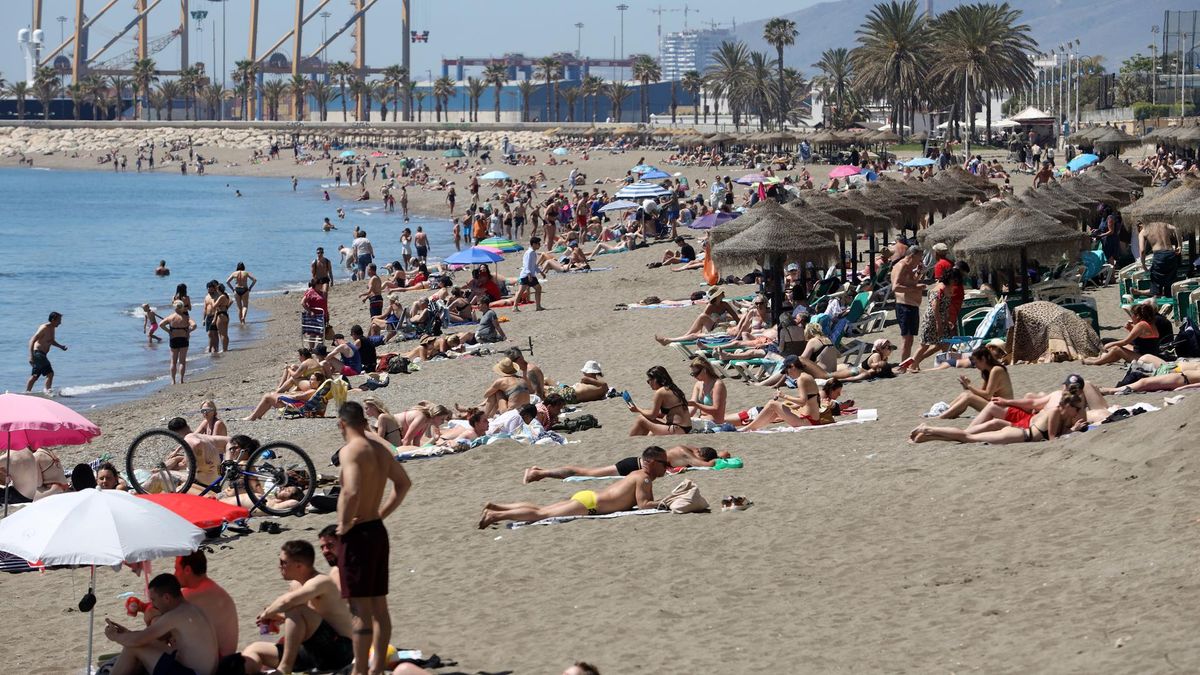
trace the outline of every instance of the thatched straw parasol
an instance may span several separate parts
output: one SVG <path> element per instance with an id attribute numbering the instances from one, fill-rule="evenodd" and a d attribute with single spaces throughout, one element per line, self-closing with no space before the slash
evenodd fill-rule
<path id="1" fill-rule="evenodd" d="M 970 173 L 958 166 L 952 166 L 941 172 L 944 174 L 948 174 L 949 178 L 953 179 L 961 183 L 983 190 L 988 194 L 997 194 L 999 191 L 999 186 L 988 178 Z"/>
<path id="2" fill-rule="evenodd" d="M 928 247 L 938 243 L 943 243 L 950 247 L 969 237 L 985 230 L 994 222 L 998 215 L 1007 214 L 1010 207 L 1001 203 L 991 202 L 982 205 L 965 207 L 950 216 L 919 231 L 916 236 L 921 244 Z"/>
<path id="3" fill-rule="evenodd" d="M 929 139 L 929 135 L 927 131 L 923 130 L 916 133 L 909 137 L 909 141 L 921 142 L 923 143 Z"/>
<path id="4" fill-rule="evenodd" d="M 1128 147 L 1136 147 L 1143 143 L 1142 139 L 1130 135 L 1118 128 L 1112 127 L 1107 129 L 1102 133 L 1091 138 L 1094 147 L 1099 148 L 1109 148 L 1117 150 Z"/>
<path id="5" fill-rule="evenodd" d="M 1006 200 L 1009 205 L 1019 207 L 1027 207 L 1041 212 L 1057 220 L 1064 225 L 1073 228 L 1079 228 L 1090 214 L 1085 208 L 1078 205 L 1066 202 L 1059 202 L 1051 198 L 1045 197 L 1042 192 L 1028 188 L 1019 196 L 1014 196 Z"/>
<path id="6" fill-rule="evenodd" d="M 998 214 L 987 229 L 976 233 L 959 242 L 953 249 L 959 256 L 973 262 L 977 267 L 982 266 L 994 269 L 1010 269 L 1019 265 L 1025 300 L 1029 300 L 1028 277 L 1028 251 L 1032 249 L 1042 263 L 1053 261 L 1063 254 L 1077 257 L 1080 251 L 1087 246 L 1088 239 L 1081 232 L 1065 227 L 1051 217 L 1029 208 L 1011 207 Z"/>
<path id="7" fill-rule="evenodd" d="M 1134 196 L 1139 195 L 1143 192 L 1142 187 L 1100 167 L 1093 167 L 1077 178 L 1077 179 L 1098 187 L 1115 195 L 1125 198 L 1127 202 L 1133 200 Z"/>
<path id="8" fill-rule="evenodd" d="M 837 143 L 841 140 L 839 136 L 828 130 L 823 130 L 818 132 L 809 138 L 809 142 L 816 144 L 828 144 Z"/>
<path id="9" fill-rule="evenodd" d="M 1112 174 L 1119 176 L 1141 187 L 1149 187 L 1153 181 L 1153 177 L 1150 175 L 1137 170 L 1114 155 L 1110 155 L 1095 168 L 1101 168 Z"/>
<path id="10" fill-rule="evenodd" d="M 902 139 L 895 133 L 889 130 L 883 130 L 875 133 L 869 140 L 875 143 L 888 144 L 899 143 Z"/>
<path id="11" fill-rule="evenodd" d="M 1069 179 L 1058 182 L 1063 190 L 1085 197 L 1093 202 L 1107 205 L 1113 208 L 1118 208 L 1133 201 L 1127 192 L 1123 195 L 1115 194 L 1110 190 L 1096 184 L 1079 179 Z"/>
<path id="12" fill-rule="evenodd" d="M 1185 177 L 1176 188 L 1159 193 L 1152 197 L 1144 199 L 1122 210 L 1123 215 L 1127 222 L 1167 222 L 1177 227 L 1180 231 L 1190 234 L 1200 233 L 1200 178 Z"/>
<path id="13" fill-rule="evenodd" d="M 726 143 L 735 140 L 734 136 L 719 132 L 707 137 L 707 141 L 712 144 Z"/>

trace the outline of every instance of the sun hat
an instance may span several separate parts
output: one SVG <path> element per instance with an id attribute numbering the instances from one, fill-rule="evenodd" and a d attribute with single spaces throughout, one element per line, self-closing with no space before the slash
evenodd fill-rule
<path id="1" fill-rule="evenodd" d="M 587 374 L 601 374 L 602 370 L 601 366 L 596 360 L 589 360 L 582 366 L 581 372 Z"/>
<path id="2" fill-rule="evenodd" d="M 493 368 L 494 371 L 499 374 L 512 376 L 517 374 L 518 370 L 511 359 L 506 357 L 496 364 Z"/>
<path id="3" fill-rule="evenodd" d="M 886 338 L 878 338 L 873 343 L 873 351 L 878 351 L 885 347 L 892 346 L 892 343 Z"/>
<path id="4" fill-rule="evenodd" d="M 725 294 L 724 289 L 720 286 L 710 286 L 705 293 L 707 300 L 712 301 L 723 299 Z"/>
<path id="5" fill-rule="evenodd" d="M 948 246 L 944 243 L 940 242 L 933 245 L 932 250 L 939 252 L 944 252 L 948 250 Z"/>

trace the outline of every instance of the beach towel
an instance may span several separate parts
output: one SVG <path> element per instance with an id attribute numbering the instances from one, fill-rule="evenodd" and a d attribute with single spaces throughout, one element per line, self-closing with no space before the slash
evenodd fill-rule
<path id="1" fill-rule="evenodd" d="M 615 267 L 590 267 L 592 268 L 578 269 L 574 269 L 565 271 L 551 270 L 551 272 L 558 274 L 578 274 L 583 273 L 611 271 Z"/>
<path id="2" fill-rule="evenodd" d="M 808 431 L 820 429 L 825 429 L 847 425 L 859 424 L 876 421 L 877 417 L 875 410 L 859 410 L 859 416 L 854 419 L 844 420 L 824 425 L 793 427 L 787 426 L 757 430 L 749 433 L 775 433 Z"/>
<path id="3" fill-rule="evenodd" d="M 672 513 L 668 510 L 652 509 L 640 509 L 638 510 L 622 511 L 609 514 L 580 516 L 568 516 L 554 517 L 532 522 L 515 522 L 507 523 L 506 527 L 509 529 L 517 529 L 528 526 L 537 525 L 550 525 L 559 524 L 584 519 L 610 519 L 627 516 L 639 516 Z"/>

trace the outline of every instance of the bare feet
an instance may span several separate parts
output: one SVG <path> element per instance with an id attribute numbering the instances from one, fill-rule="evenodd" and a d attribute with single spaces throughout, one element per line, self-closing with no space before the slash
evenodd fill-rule
<path id="1" fill-rule="evenodd" d="M 535 466 L 525 470 L 524 474 L 523 483 L 527 484 L 533 482 L 539 481 L 544 477 L 540 468 Z"/>
<path id="2" fill-rule="evenodd" d="M 662 336 L 655 334 L 654 338 L 660 345 L 665 346 L 670 345 L 670 340 Z"/>
<path id="3" fill-rule="evenodd" d="M 491 525 L 495 521 L 491 519 L 491 514 L 486 507 L 481 511 L 481 517 L 478 523 L 478 529 L 485 529 Z"/>

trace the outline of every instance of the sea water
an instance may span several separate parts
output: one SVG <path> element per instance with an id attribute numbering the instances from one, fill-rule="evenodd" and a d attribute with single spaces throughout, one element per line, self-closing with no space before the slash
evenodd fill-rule
<path id="1" fill-rule="evenodd" d="M 257 279 L 247 325 L 238 325 L 236 306 L 230 307 L 230 350 L 243 348 L 261 334 L 265 313 L 254 304 L 263 295 L 290 292 L 298 305 L 318 245 L 333 262 L 337 280 L 349 278 L 339 263 L 338 245 L 350 245 L 355 224 L 368 232 L 379 264 L 401 258 L 399 240 L 402 228 L 423 226 L 430 239 L 432 260 L 453 252 L 450 220 L 415 217 L 406 225 L 399 211 L 384 213 L 377 200 L 368 204 L 323 199 L 324 181 L 302 180 L 294 192 L 290 179 L 181 175 L 176 172 L 84 172 L 0 168 L 0 386 L 0 391 L 23 391 L 29 374 L 28 341 L 52 310 L 64 314 L 57 338 L 69 351 L 50 350 L 55 373 L 54 386 L 66 404 L 81 410 L 135 398 L 169 383 L 169 349 L 165 342 L 147 346 L 140 306 L 148 302 L 161 317 L 171 313 L 170 302 L 177 284 L 186 282 L 199 329 L 191 335 L 188 373 L 189 379 L 221 357 L 207 355 L 202 313 L 205 284 L 213 278 L 223 282 L 241 261 Z M 158 277 L 153 273 L 160 260 L 166 260 L 171 276 Z M 329 217 L 339 229 L 323 233 L 323 218 Z M 379 181 L 367 182 L 373 197 L 378 198 Z M 347 212 L 344 221 L 335 216 L 339 205 Z"/>

